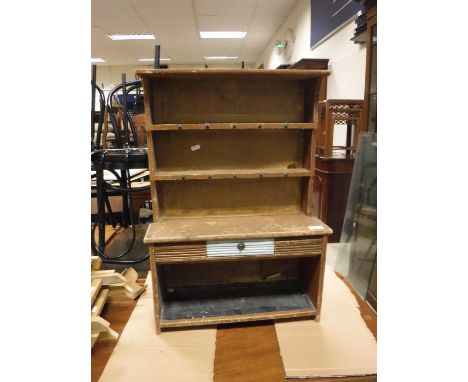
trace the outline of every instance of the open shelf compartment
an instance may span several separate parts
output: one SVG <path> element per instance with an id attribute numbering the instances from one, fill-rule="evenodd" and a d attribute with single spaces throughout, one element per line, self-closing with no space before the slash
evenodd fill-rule
<path id="1" fill-rule="evenodd" d="M 279 282 L 245 283 L 222 285 L 174 288 L 170 294 L 166 291 L 162 308 L 161 320 L 189 319 L 222 316 L 237 316 L 251 314 L 298 310 L 309 310 L 312 315 L 315 311 L 315 307 L 305 294 L 299 282 L 295 280 L 286 280 Z"/>
<path id="2" fill-rule="evenodd" d="M 311 157 L 312 130 L 287 130 L 197 130 L 175 131 L 154 131 L 149 134 L 153 143 L 155 170 L 153 174 L 153 179 L 192 179 L 213 177 L 218 178 L 269 176 L 311 176 L 313 168 Z"/>
<path id="3" fill-rule="evenodd" d="M 156 190 L 161 216 L 174 217 L 183 217 L 207 215 L 217 216 L 222 215 L 275 214 L 301 213 L 304 202 L 303 198 L 309 182 L 309 178 L 293 177 L 284 177 L 280 178 L 266 178 L 259 181 L 255 179 L 218 179 L 174 181 L 156 181 Z"/>
<path id="4" fill-rule="evenodd" d="M 327 77 L 331 72 L 320 70 L 246 70 L 241 71 L 231 70 L 202 70 L 184 71 L 138 70 L 137 74 L 144 80 L 145 93 L 151 96 L 146 100 L 150 114 L 149 125 L 192 124 L 194 128 L 203 128 L 202 123 L 309 123 L 314 121 L 313 105 L 317 102 L 322 79 Z"/>
<path id="5" fill-rule="evenodd" d="M 160 311 L 161 327 L 191 326 L 210 323 L 257 320 L 277 318 L 312 316 L 316 315 L 317 294 L 315 290 L 318 286 L 314 278 L 307 275 L 318 274 L 320 266 L 320 257 L 299 259 L 261 260 L 240 261 L 234 268 L 229 262 L 166 265 L 158 265 L 158 276 L 160 288 Z M 309 273 L 305 272 L 302 268 L 306 268 Z"/>

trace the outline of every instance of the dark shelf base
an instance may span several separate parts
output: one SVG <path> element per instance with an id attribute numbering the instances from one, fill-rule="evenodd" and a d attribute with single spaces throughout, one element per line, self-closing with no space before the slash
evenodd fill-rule
<path id="1" fill-rule="evenodd" d="M 269 313 L 307 309 L 312 311 L 316 308 L 305 294 L 301 283 L 297 280 L 287 280 L 283 281 L 219 285 L 183 287 L 164 292 L 161 320 L 170 320 L 193 319 L 208 317 L 234 316 L 263 313 Z"/>

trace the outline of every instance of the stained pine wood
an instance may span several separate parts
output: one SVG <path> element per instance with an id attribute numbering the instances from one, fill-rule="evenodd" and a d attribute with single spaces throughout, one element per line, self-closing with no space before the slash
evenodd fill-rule
<path id="1" fill-rule="evenodd" d="M 145 124 L 147 131 L 148 164 L 148 167 L 150 172 L 150 176 L 154 174 L 156 170 L 155 153 L 153 143 L 153 141 L 150 130 L 150 126 L 152 123 L 151 111 L 152 107 L 150 98 L 151 96 L 144 97 L 145 120 Z M 150 182 L 151 194 L 152 207 L 153 213 L 153 221 L 156 223 L 159 219 L 160 215 L 160 211 L 159 204 L 155 182 Z M 144 91 L 147 95 L 151 94 L 151 86 L 149 78 L 143 78 L 142 80 Z"/>
<path id="2" fill-rule="evenodd" d="M 261 259 L 273 259 L 299 257 L 308 257 L 316 255 L 321 255 L 323 251 L 321 238 L 317 239 L 305 238 L 294 238 L 274 239 L 275 246 L 273 255 L 260 254 L 256 256 L 251 255 L 247 256 L 243 255 L 236 256 L 232 255 L 211 257 L 207 255 L 207 246 L 206 242 L 198 242 L 180 243 L 156 245 L 153 247 L 155 256 L 155 262 L 159 264 L 165 264 L 187 262 L 193 263 L 200 262 L 241 261 L 250 261 Z"/>
<path id="3" fill-rule="evenodd" d="M 326 77 L 332 73 L 327 70 L 304 70 L 298 69 L 293 72 L 289 70 L 274 70 L 238 69 L 158 69 L 140 69 L 136 71 L 136 75 L 144 79 L 173 79 L 177 80 L 198 79 L 234 79 L 265 80 L 304 80 L 316 78 Z"/>
<path id="4" fill-rule="evenodd" d="M 317 291 L 309 292 L 306 284 L 307 280 L 302 280 L 302 273 L 311 274 L 320 272 L 320 267 L 316 266 L 317 262 L 313 263 L 303 263 L 299 258 L 287 257 L 274 259 L 261 256 L 251 256 L 254 258 L 238 259 L 235 266 L 220 259 L 211 262 L 201 261 L 194 264 L 180 263 L 158 263 L 157 279 L 158 283 L 154 285 L 157 296 L 155 311 L 160 319 L 158 326 L 162 328 L 207 325 L 222 323 L 265 320 L 277 318 L 290 318 L 311 316 L 316 317 L 320 314 L 312 300 L 317 301 Z M 233 289 L 234 294 L 229 294 L 224 301 L 223 295 L 215 296 L 219 304 L 224 304 L 229 311 L 231 306 L 236 306 L 236 314 L 222 315 L 215 307 L 206 309 L 202 317 L 194 316 L 190 318 L 178 319 L 162 319 L 161 312 L 166 303 L 170 304 L 172 294 L 177 290 L 182 289 L 203 287 L 204 292 L 197 298 L 198 293 L 191 296 L 195 299 L 200 298 L 193 309 L 198 309 L 199 305 L 203 306 L 205 299 L 212 299 L 213 293 L 228 286 Z M 273 307 L 269 307 L 268 297 L 273 291 L 276 296 L 289 296 L 293 298 L 308 299 L 309 305 L 291 306 L 290 299 L 271 297 L 275 300 Z M 259 311 L 239 313 L 236 298 L 246 297 L 245 308 L 253 309 L 252 305 L 257 297 L 259 306 L 266 306 Z M 252 296 L 247 292 L 257 286 L 264 285 Z M 234 292 L 235 288 L 242 288 L 242 285 L 250 285 L 249 289 L 245 289 Z M 294 292 L 289 288 L 290 282 L 295 283 Z M 303 285 L 307 287 L 302 292 L 297 289 Z M 189 310 L 187 314 L 195 313 Z M 182 300 L 176 304 L 183 304 Z"/>
<path id="5" fill-rule="evenodd" d="M 327 237 L 323 237 L 323 247 L 322 255 L 318 257 L 301 259 L 301 264 L 299 268 L 301 273 L 302 279 L 306 287 L 306 293 L 316 307 L 317 313 L 315 320 L 320 322 L 321 314 L 321 308 L 324 277 L 324 273 L 326 258 Z"/>
<path id="6" fill-rule="evenodd" d="M 323 272 L 322 260 L 300 263 L 299 258 L 317 257 L 324 261 L 324 237 L 332 233 L 330 229 L 312 218 L 312 191 L 314 170 L 315 132 L 318 122 L 317 104 L 324 91 L 325 78 L 330 72 L 323 70 L 141 70 L 136 73 L 143 79 L 150 173 L 154 220 L 145 237 L 145 243 L 150 244 L 156 326 L 156 331 L 168 327 L 310 315 L 319 316 L 320 311 L 307 309 L 302 312 L 287 311 L 287 300 L 273 308 L 261 295 L 257 301 L 266 303 L 257 309 L 246 302 L 245 311 L 237 313 L 237 296 L 225 298 L 223 306 L 236 312 L 225 316 L 213 309 L 204 316 L 183 313 L 190 303 L 169 305 L 169 288 L 179 286 L 179 292 L 186 296 L 184 289 L 200 285 L 201 303 L 211 301 L 211 287 L 220 281 L 224 284 L 255 282 L 254 287 L 268 294 L 267 289 L 281 296 L 287 292 L 287 283 L 279 281 L 289 277 L 306 282 L 304 291 L 293 290 L 306 299 L 319 301 L 317 294 L 321 292 L 316 273 Z M 276 252 L 249 258 L 210 258 L 206 254 L 205 240 L 243 239 L 256 238 L 280 239 Z M 244 284 L 234 291 L 225 287 L 226 293 L 242 293 L 249 290 Z M 298 272 L 299 263 L 304 266 L 310 274 L 307 278 Z M 169 306 L 175 307 L 168 316 L 161 317 Z M 267 285 L 263 286 L 262 276 L 269 277 Z M 300 304 L 288 307 L 301 310 Z M 193 317 L 179 321 L 178 317 Z M 162 243 L 175 245 L 161 247 Z"/>
<path id="7" fill-rule="evenodd" d="M 299 272 L 299 260 L 295 258 L 280 259 L 276 260 L 256 258 L 255 260 L 238 261 L 235 267 L 230 263 L 222 261 L 216 262 L 208 262 L 193 264 L 172 264 L 162 265 L 158 267 L 158 274 L 160 285 L 162 289 L 182 287 L 188 285 L 198 286 L 203 285 L 213 285 L 228 284 L 233 282 L 238 283 L 250 283 L 267 281 L 272 279 L 277 280 L 297 279 L 300 277 Z"/>
<path id="8" fill-rule="evenodd" d="M 197 326 L 203 326 L 227 323 L 237 323 L 255 321 L 262 321 L 276 319 L 286 319 L 315 316 L 316 314 L 316 310 L 312 308 L 310 309 L 288 311 L 280 311 L 263 313 L 222 316 L 173 320 L 160 320 L 160 328 L 173 328 Z"/>
<path id="9" fill-rule="evenodd" d="M 193 80 L 180 81 L 176 80 L 153 80 L 154 92 L 152 122 L 159 124 L 194 124 L 215 123 L 247 123 L 251 122 L 266 123 L 290 123 L 313 122 L 304 120 L 304 84 L 300 81 L 286 81 L 262 80 L 252 81 L 248 79 L 228 78 L 222 80 L 197 78 Z"/>
<path id="10" fill-rule="evenodd" d="M 279 178 L 263 177 L 260 181 L 256 178 L 238 179 L 220 179 L 172 181 L 162 181 L 155 183 L 160 203 L 160 215 L 167 217 L 216 216 L 246 215 L 287 214 L 298 213 L 302 211 L 302 199 L 306 178 L 296 177 L 285 177 Z"/>
<path id="11" fill-rule="evenodd" d="M 156 268 L 155 255 L 154 247 L 150 247 L 150 266 L 151 272 L 152 284 L 153 294 L 152 292 L 153 300 L 153 304 L 155 323 L 156 332 L 159 334 L 161 331 L 160 323 L 161 311 L 161 302 L 162 304 L 161 290 L 158 273 L 159 273 L 158 269 Z"/>
<path id="12" fill-rule="evenodd" d="M 265 210 L 271 209 L 272 213 L 291 213 L 298 209 L 310 215 L 312 211 L 312 180 L 304 180 L 300 186 L 295 182 L 279 182 L 269 187 L 248 187 L 246 182 L 236 183 L 236 179 L 282 177 L 312 177 L 314 172 L 313 147 L 315 139 L 311 129 L 316 128 L 318 121 L 317 106 L 328 72 L 324 70 L 171 70 L 143 70 L 136 72 L 143 80 L 145 91 L 145 112 L 148 137 L 149 164 L 152 180 L 153 215 L 155 223 L 161 216 L 218 215 L 257 213 L 263 214 Z M 207 180 L 228 179 L 244 194 L 262 195 L 250 204 L 258 203 L 257 208 L 249 208 L 246 197 L 239 199 L 241 205 L 239 210 L 232 208 L 230 198 L 222 209 L 218 205 L 223 202 L 215 197 L 230 188 L 222 183 L 195 183 L 181 186 L 164 184 L 165 180 Z M 199 150 L 193 137 L 205 137 Z M 284 195 L 276 196 L 282 184 L 287 185 Z M 188 199 L 199 202 L 199 206 L 185 205 Z M 296 128 L 301 130 L 302 138 L 297 140 Z M 183 119 L 199 119 L 198 123 Z M 191 140 L 194 145 L 185 146 Z M 191 170 L 209 171 L 200 173 Z M 167 129 L 178 129 L 171 131 L 161 131 Z M 285 204 L 283 199 L 288 199 L 289 203 Z"/>
<path id="13" fill-rule="evenodd" d="M 144 239 L 145 244 L 211 240 L 247 239 L 252 238 L 273 238 L 297 236 L 318 236 L 331 234 L 332 230 L 317 218 L 298 213 L 298 214 L 252 216 L 197 217 L 191 218 L 162 218 L 158 224 L 150 225 Z"/>
<path id="14" fill-rule="evenodd" d="M 170 264 L 191 263 L 210 262 L 212 263 L 222 261 L 226 262 L 249 261 L 255 261 L 254 256 L 238 256 L 220 257 L 222 256 L 214 257 L 208 257 L 202 254 L 199 255 L 195 254 L 185 254 L 180 256 L 174 255 L 166 255 L 160 256 L 155 258 L 155 263 L 160 264 Z M 258 255 L 265 259 L 295 258 L 300 257 L 310 257 L 311 255 L 307 252 L 301 250 L 296 251 L 290 251 L 281 253 L 274 255 Z"/>
<path id="15" fill-rule="evenodd" d="M 199 131 L 195 130 L 179 131 L 160 131 L 152 133 L 157 165 L 156 171 L 189 171 L 194 170 L 199 171 L 210 170 L 215 172 L 225 170 L 254 170 L 258 173 L 271 168 L 279 170 L 282 174 L 286 171 L 306 167 L 310 168 L 310 161 L 305 162 L 305 157 L 310 145 L 310 131 L 296 129 L 266 130 L 259 129 L 255 130 L 232 130 Z"/>
<path id="16" fill-rule="evenodd" d="M 223 122 L 185 123 L 162 123 L 149 125 L 146 130 L 152 131 L 191 130 L 244 130 L 276 130 L 313 129 L 317 129 L 318 127 L 315 123 L 309 122 L 295 122 L 293 123 L 285 121 L 287 122 L 241 122 L 243 123 L 235 122 Z"/>
<path id="17" fill-rule="evenodd" d="M 150 178 L 154 181 L 169 180 L 173 180 L 220 179 L 234 179 L 238 178 L 243 179 L 261 178 L 263 177 L 267 178 L 271 177 L 275 178 L 282 177 L 311 177 L 313 173 L 312 171 L 306 168 L 280 168 L 275 168 L 240 169 L 218 170 L 195 170 L 173 171 L 167 171 L 159 170 Z"/>

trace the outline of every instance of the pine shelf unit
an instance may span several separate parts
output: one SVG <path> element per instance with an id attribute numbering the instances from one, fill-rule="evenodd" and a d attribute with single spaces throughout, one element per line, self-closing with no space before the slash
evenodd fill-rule
<path id="1" fill-rule="evenodd" d="M 333 231 L 312 215 L 312 189 L 315 165 L 314 161 L 319 95 L 323 94 L 329 72 L 325 70 L 163 70 L 137 70 L 144 86 L 149 165 L 152 194 L 154 223 L 149 227 L 144 240 L 150 247 L 150 258 L 157 333 L 166 328 L 216 324 L 220 323 L 311 316 L 319 321 L 327 238 Z"/>

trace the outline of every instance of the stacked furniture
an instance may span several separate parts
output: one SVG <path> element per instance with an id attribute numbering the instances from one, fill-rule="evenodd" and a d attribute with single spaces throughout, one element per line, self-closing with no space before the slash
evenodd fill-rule
<path id="1" fill-rule="evenodd" d="M 341 234 L 353 167 L 357 140 L 364 127 L 362 100 L 327 100 L 327 87 L 325 82 L 319 95 L 318 111 L 319 117 L 316 136 L 316 148 L 313 203 L 314 207 L 313 215 L 318 217 L 333 229 L 333 234 L 328 238 L 328 242 L 339 242 Z M 292 69 L 304 69 L 315 70 L 328 68 L 329 59 L 317 59 L 303 58 L 287 68 Z M 334 127 L 335 123 L 347 125 L 347 144 L 343 147 L 333 147 Z"/>
<path id="2" fill-rule="evenodd" d="M 363 106 L 363 100 L 328 99 L 319 102 L 319 121 L 317 145 L 316 148 L 318 156 L 325 157 L 332 157 L 335 151 L 345 151 L 345 156 L 349 157 L 355 154 L 357 149 L 359 136 L 363 128 L 362 114 Z M 333 141 L 334 135 L 334 130 L 336 125 L 345 125 L 347 130 L 346 133 L 346 146 L 336 146 Z"/>
<path id="3" fill-rule="evenodd" d="M 314 215 L 321 219 L 332 228 L 334 232 L 329 238 L 329 242 L 339 242 L 345 214 L 358 139 L 363 129 L 363 100 L 328 99 L 319 101 L 318 107 L 319 121 L 317 133 L 316 156 L 316 170 L 314 178 Z M 346 142 L 344 146 L 335 146 L 333 140 L 336 125 L 346 126 Z"/>
<path id="4" fill-rule="evenodd" d="M 149 227 L 144 240 L 150 247 L 150 259 L 157 333 L 164 328 L 295 317 L 314 317 L 319 321 L 327 239 L 332 230 L 312 215 L 312 201 L 319 94 L 323 93 L 328 70 L 137 70 L 137 75 L 143 79 L 149 165 L 154 221 Z"/>
<path id="5" fill-rule="evenodd" d="M 361 42 L 366 44 L 366 63 L 365 84 L 364 107 L 363 111 L 364 119 L 364 132 L 377 132 L 377 0 L 357 0 L 363 7 L 362 17 L 364 18 L 366 30 L 361 33 L 364 35 Z"/>

